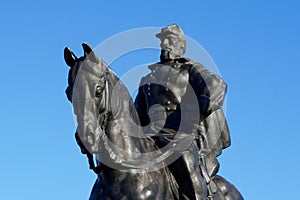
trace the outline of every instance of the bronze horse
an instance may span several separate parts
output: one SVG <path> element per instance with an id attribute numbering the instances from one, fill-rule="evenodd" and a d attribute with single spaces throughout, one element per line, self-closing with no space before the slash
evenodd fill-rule
<path id="1" fill-rule="evenodd" d="M 77 121 L 76 139 L 83 153 L 87 154 L 89 159 L 90 168 L 96 172 L 98 176 L 91 193 L 90 200 L 123 199 L 187 199 L 182 196 L 174 178 L 167 167 L 161 166 L 157 167 L 150 161 L 161 154 L 160 150 L 151 138 L 144 135 L 140 129 L 138 116 L 134 108 L 133 102 L 127 89 L 109 67 L 100 59 L 96 55 L 91 48 L 86 44 L 82 44 L 84 52 L 84 56 L 77 58 L 68 46 L 64 50 L 64 56 L 66 64 L 70 67 L 68 78 L 68 85 L 66 92 L 68 99 L 72 102 Z M 214 197 L 210 197 L 206 198 L 206 193 L 202 195 L 204 199 L 227 200 L 238 200 L 243 199 L 235 187 L 220 176 L 215 176 L 213 179 L 217 187 Z M 93 156 L 95 155 L 97 159 L 97 167 L 94 165 Z M 148 152 L 154 153 L 149 157 Z M 207 192 L 207 187 L 202 189 Z"/>

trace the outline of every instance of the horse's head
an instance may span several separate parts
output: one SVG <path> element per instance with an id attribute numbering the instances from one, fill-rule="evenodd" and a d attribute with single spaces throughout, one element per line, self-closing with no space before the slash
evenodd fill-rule
<path id="1" fill-rule="evenodd" d="M 105 106 L 105 94 L 106 74 L 108 69 L 104 62 L 101 61 L 87 44 L 82 44 L 84 52 L 84 56 L 77 58 L 70 48 L 67 46 L 64 50 L 64 58 L 66 63 L 70 68 L 68 78 L 68 86 L 66 90 L 67 98 L 72 102 L 77 121 L 77 131 L 86 148 L 92 153 L 98 152 L 98 142 L 101 134 L 101 130 L 98 122 L 99 118 L 99 114 L 104 112 Z"/>

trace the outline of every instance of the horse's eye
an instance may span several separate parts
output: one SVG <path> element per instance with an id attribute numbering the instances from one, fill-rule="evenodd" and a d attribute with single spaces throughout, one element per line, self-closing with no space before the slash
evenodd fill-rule
<path id="1" fill-rule="evenodd" d="M 98 85 L 96 86 L 95 95 L 96 97 L 100 97 L 101 95 L 102 89 L 100 85 Z"/>

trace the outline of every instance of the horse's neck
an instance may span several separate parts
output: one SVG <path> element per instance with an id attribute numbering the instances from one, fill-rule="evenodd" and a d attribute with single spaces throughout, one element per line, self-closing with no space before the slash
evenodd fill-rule
<path id="1" fill-rule="evenodd" d="M 125 150 L 130 154 L 132 153 L 145 152 L 154 150 L 154 146 L 149 139 L 142 138 L 144 134 L 140 125 L 139 124 L 137 114 L 131 97 L 127 89 L 114 73 L 109 75 L 111 81 L 110 88 L 110 92 L 109 109 L 111 114 L 108 121 L 109 129 L 107 132 L 108 138 L 115 144 L 119 147 Z"/>

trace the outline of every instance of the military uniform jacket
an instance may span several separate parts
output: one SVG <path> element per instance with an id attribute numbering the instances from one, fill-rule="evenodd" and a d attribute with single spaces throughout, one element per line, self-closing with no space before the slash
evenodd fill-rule
<path id="1" fill-rule="evenodd" d="M 185 58 L 181 58 L 168 62 L 160 62 L 147 67 L 152 71 L 141 79 L 138 93 L 135 100 L 135 104 L 140 120 L 142 126 L 153 125 L 158 126 L 163 129 L 170 129 L 176 131 L 190 132 L 195 124 L 204 123 L 207 140 L 207 146 L 211 151 L 212 157 L 220 155 L 222 150 L 230 145 L 230 139 L 228 126 L 222 108 L 227 86 L 225 82 L 218 76 L 208 70 L 201 64 Z M 212 169 L 213 172 L 219 169 Z"/>

